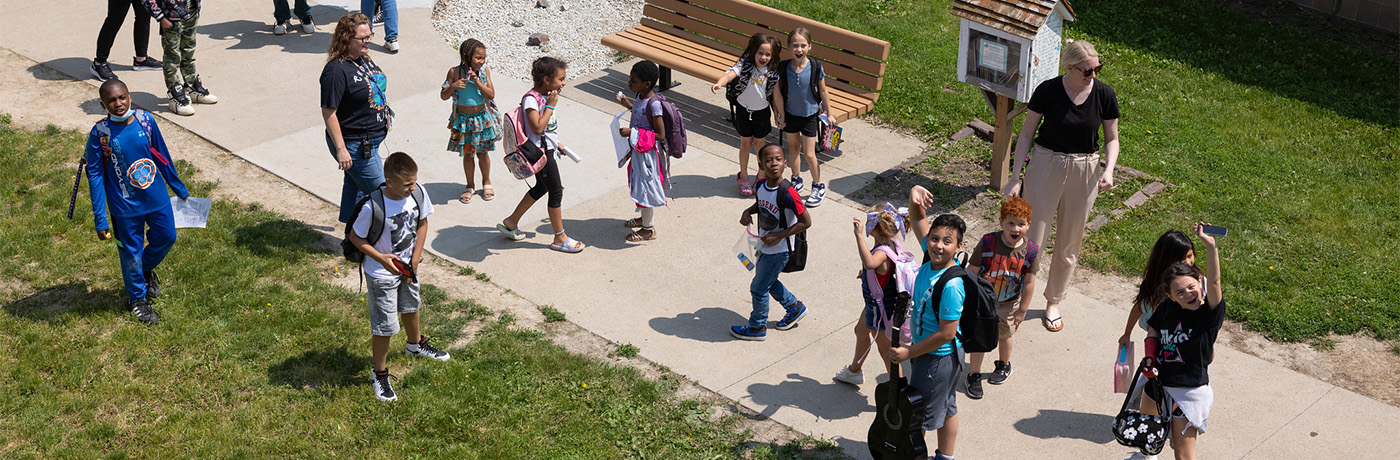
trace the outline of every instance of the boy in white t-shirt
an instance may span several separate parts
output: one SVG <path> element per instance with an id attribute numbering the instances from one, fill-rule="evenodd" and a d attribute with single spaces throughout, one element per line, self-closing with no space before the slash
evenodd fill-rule
<path id="1" fill-rule="evenodd" d="M 416 275 L 426 237 L 427 217 L 434 212 L 425 190 L 417 188 L 417 164 L 404 152 L 395 152 L 384 161 L 385 186 L 371 194 L 358 211 L 353 223 L 350 239 L 365 255 L 363 270 L 369 279 L 367 298 L 371 323 L 373 367 L 372 389 L 380 401 L 393 401 L 397 397 L 390 383 L 386 360 L 391 339 L 400 329 L 400 315 L 408 338 L 405 350 L 407 354 L 447 361 L 450 355 L 428 344 L 428 338 L 420 334 L 418 309 L 421 303 L 418 280 Z M 375 206 L 381 206 L 383 219 L 381 231 L 375 242 L 369 242 Z"/>

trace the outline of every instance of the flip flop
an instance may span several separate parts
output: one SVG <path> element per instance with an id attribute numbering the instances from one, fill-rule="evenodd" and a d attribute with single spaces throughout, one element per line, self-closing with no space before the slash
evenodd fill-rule
<path id="1" fill-rule="evenodd" d="M 1062 330 L 1064 326 L 1064 322 L 1061 316 L 1057 316 L 1054 318 L 1042 318 L 1042 323 L 1046 330 L 1052 332 L 1058 332 Z M 1061 324 L 1057 327 L 1053 326 L 1055 322 L 1059 322 Z"/>
<path id="2" fill-rule="evenodd" d="M 472 201 L 475 191 L 473 188 L 467 188 L 459 197 L 458 201 L 464 204 L 468 204 Z"/>
<path id="3" fill-rule="evenodd" d="M 496 229 L 510 239 L 516 241 L 522 241 L 526 236 L 518 229 L 509 229 L 502 223 L 497 223 Z"/>
<path id="4" fill-rule="evenodd" d="M 744 196 L 750 196 L 754 194 L 754 190 L 750 182 L 744 178 L 740 174 L 736 174 L 736 179 L 740 193 Z"/>
<path id="5" fill-rule="evenodd" d="M 549 246 L 552 250 L 569 253 L 579 253 L 585 248 L 584 244 L 569 237 L 567 237 L 565 243 L 562 245 L 553 244 Z"/>
<path id="6" fill-rule="evenodd" d="M 490 201 L 494 199 L 495 195 L 493 187 L 491 185 L 487 185 L 482 188 L 483 194 L 483 201 Z"/>
<path id="7" fill-rule="evenodd" d="M 624 222 L 624 226 L 627 228 L 639 228 L 643 227 L 641 217 L 635 217 Z"/>

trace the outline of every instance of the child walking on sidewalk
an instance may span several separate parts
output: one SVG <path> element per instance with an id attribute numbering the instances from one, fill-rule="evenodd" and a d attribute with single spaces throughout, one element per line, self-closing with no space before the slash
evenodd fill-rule
<path id="1" fill-rule="evenodd" d="M 868 354 L 873 339 L 886 370 L 890 368 L 888 355 L 891 342 L 891 324 L 899 274 L 896 270 L 896 258 L 906 256 L 897 238 L 905 235 L 907 224 L 907 209 L 903 213 L 888 203 L 881 209 L 868 213 L 866 223 L 862 225 L 859 218 L 853 218 L 853 228 L 862 265 L 859 277 L 864 299 L 864 307 L 854 329 L 856 337 L 855 354 L 850 364 L 842 369 L 834 376 L 835 380 L 856 385 L 863 384 L 862 364 Z M 865 238 L 868 234 L 878 243 L 875 248 L 869 248 Z"/>
<path id="2" fill-rule="evenodd" d="M 662 147 L 662 138 L 666 132 L 661 101 L 655 98 L 655 90 L 659 76 L 659 68 L 654 62 L 644 60 L 634 64 L 629 77 L 628 89 L 635 94 L 635 102 L 622 98 L 617 101 L 632 111 L 629 127 L 620 128 L 618 135 L 628 139 L 632 148 L 629 154 L 628 176 L 630 195 L 642 215 L 624 222 L 625 227 L 638 229 L 626 236 L 627 242 L 641 242 L 655 239 L 657 235 L 654 225 L 655 208 L 665 206 L 667 199 L 665 191 L 669 186 L 669 160 Z"/>
<path id="3" fill-rule="evenodd" d="M 752 215 L 757 214 L 759 233 L 762 241 L 752 283 L 750 287 L 753 309 L 747 324 L 730 327 L 730 334 L 741 340 L 763 341 L 766 337 L 770 295 L 784 308 L 786 315 L 773 326 L 780 331 L 790 329 L 807 313 L 807 307 L 785 288 L 777 278 L 783 271 L 796 244 L 794 236 L 810 227 L 812 219 L 796 192 L 782 177 L 786 164 L 781 148 L 774 144 L 766 144 L 759 152 L 760 161 L 766 180 L 760 183 L 756 195 L 756 203 L 744 211 L 739 222 L 746 227 L 752 223 Z"/>
<path id="4" fill-rule="evenodd" d="M 1024 320 L 1034 293 L 1036 272 L 1039 268 L 1039 245 L 1025 237 L 1033 211 L 1027 201 L 1018 197 L 1010 197 L 1001 204 L 999 219 L 1000 231 L 985 234 L 969 261 L 968 272 L 977 274 L 991 283 L 996 293 L 998 321 L 998 359 L 994 363 L 994 371 L 985 378 L 989 384 L 1000 385 L 1011 375 L 1012 336 Z M 967 395 L 973 399 L 981 399 L 983 395 L 981 367 L 986 353 L 972 353 L 968 355 L 970 370 L 967 379 Z"/>
<path id="5" fill-rule="evenodd" d="M 146 10 L 160 23 L 164 64 L 163 69 L 165 83 L 168 89 L 170 110 L 179 115 L 188 116 L 196 113 L 191 103 L 212 104 L 218 103 L 218 98 L 210 93 L 203 85 L 195 66 L 196 33 L 201 7 L 201 0 L 144 0 Z"/>
<path id="6" fill-rule="evenodd" d="M 486 58 L 486 46 L 478 40 L 470 38 L 461 43 L 459 48 L 461 59 L 460 64 L 449 69 L 439 97 L 443 100 L 453 99 L 453 113 L 449 116 L 448 125 L 450 139 L 447 149 L 460 154 L 466 179 L 466 188 L 458 200 L 464 204 L 470 203 L 475 193 L 474 171 L 479 163 L 482 180 L 482 200 L 491 201 L 495 196 L 490 176 L 490 164 L 488 153 L 501 136 L 500 117 L 494 107 L 495 90 L 490 77 L 492 72 L 484 66 Z"/>
<path id="7" fill-rule="evenodd" d="M 781 127 L 781 120 L 770 106 L 770 100 L 774 100 L 774 105 L 781 107 L 783 103 L 780 95 L 773 92 L 774 87 L 780 80 L 776 58 L 782 49 L 776 38 L 762 33 L 752 35 L 739 61 L 731 68 L 711 87 L 713 93 L 726 86 L 726 96 L 731 106 L 734 126 L 741 139 L 739 153 L 740 170 L 736 177 L 740 193 L 744 196 L 753 195 L 755 183 L 748 178 L 748 167 L 750 152 L 758 149 L 771 130 L 770 118 Z"/>
<path id="8" fill-rule="evenodd" d="M 801 166 L 805 159 L 812 174 L 812 188 L 806 203 L 810 207 L 818 207 L 825 197 L 826 185 L 822 180 L 819 164 L 815 155 L 815 149 L 819 126 L 819 115 L 825 115 L 829 123 L 835 124 L 835 119 L 830 116 L 830 104 L 827 89 L 824 81 L 826 76 L 820 61 L 807 55 L 811 48 L 811 34 L 806 28 L 798 27 L 789 32 L 788 39 L 793 58 L 779 63 L 782 84 L 776 98 L 777 105 L 784 109 L 784 118 L 779 123 L 787 139 L 792 170 L 792 182 L 796 190 L 802 190 Z"/>
<path id="9" fill-rule="evenodd" d="M 421 302 L 417 273 L 427 234 L 428 216 L 433 213 L 433 207 L 426 191 L 417 186 L 417 164 L 404 152 L 394 152 L 384 162 L 385 186 L 371 193 L 356 212 L 349 240 L 365 254 L 363 269 L 369 279 L 367 300 L 371 325 L 373 375 L 371 384 L 375 397 L 383 402 L 397 399 L 387 368 L 387 356 L 391 340 L 400 330 L 400 316 L 407 333 L 406 354 L 448 361 L 451 355 L 430 345 L 427 337 L 421 334 L 419 309 Z M 382 230 L 376 241 L 369 241 L 376 206 L 384 219 L 379 225 Z"/>
<path id="10" fill-rule="evenodd" d="M 497 230 L 514 241 L 524 240 L 525 236 L 519 229 L 519 224 L 524 214 L 541 198 L 548 194 L 547 210 L 554 236 L 550 249 L 568 253 L 579 253 L 585 249 L 585 244 L 567 236 L 563 227 L 562 208 L 563 188 L 558 169 L 560 145 L 557 132 L 558 122 L 554 104 L 558 103 L 560 90 L 566 85 L 567 63 L 549 55 L 534 60 L 531 70 L 534 88 L 522 97 L 521 106 L 525 115 L 527 138 L 542 150 L 547 160 L 545 166 L 535 174 L 536 184 L 527 191 L 511 214 L 496 226 Z"/>

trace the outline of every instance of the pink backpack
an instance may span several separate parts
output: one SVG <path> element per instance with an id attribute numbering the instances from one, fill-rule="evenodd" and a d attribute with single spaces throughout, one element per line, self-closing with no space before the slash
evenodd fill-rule
<path id="1" fill-rule="evenodd" d="M 504 153 L 503 160 L 507 168 L 516 179 L 522 180 L 532 176 L 544 168 L 548 160 L 547 153 L 531 141 L 526 133 L 527 126 L 522 99 L 522 105 L 504 114 L 502 125 L 503 129 L 502 144 Z M 525 97 L 534 96 L 542 107 L 545 100 L 537 91 L 530 90 Z"/>

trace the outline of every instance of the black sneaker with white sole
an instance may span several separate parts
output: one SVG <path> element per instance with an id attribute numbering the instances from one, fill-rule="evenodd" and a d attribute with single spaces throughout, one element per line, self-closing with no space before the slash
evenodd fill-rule
<path id="1" fill-rule="evenodd" d="M 982 374 L 978 373 L 968 375 L 967 380 L 967 395 L 973 399 L 982 399 L 983 395 L 984 395 L 981 383 Z"/>
<path id="2" fill-rule="evenodd" d="M 391 378 L 396 379 L 398 377 L 389 374 L 387 370 L 381 371 L 374 371 L 372 377 L 371 383 L 372 389 L 376 398 L 381 401 L 393 401 L 398 399 L 390 381 Z"/>
<path id="3" fill-rule="evenodd" d="M 90 73 L 100 81 L 104 82 L 116 78 L 116 76 L 110 67 L 109 63 L 105 62 L 100 62 L 94 61 L 90 67 Z"/>
<path id="4" fill-rule="evenodd" d="M 434 347 L 428 343 L 428 338 L 424 335 L 420 335 L 421 339 L 419 343 L 415 344 L 406 344 L 405 349 L 405 353 L 414 356 L 426 357 L 442 361 L 448 361 L 450 358 L 450 354 Z"/>
<path id="5" fill-rule="evenodd" d="M 143 298 L 131 301 L 129 305 L 132 313 L 136 316 L 138 320 L 147 324 L 154 325 L 158 324 L 160 318 L 152 308 L 149 300 Z"/>
<path id="6" fill-rule="evenodd" d="M 140 60 L 133 58 L 133 70 L 139 71 L 154 70 L 163 70 L 163 62 L 152 58 L 150 56 Z"/>
<path id="7" fill-rule="evenodd" d="M 988 383 L 996 385 L 1003 384 L 1008 379 L 1012 372 L 1010 363 L 1009 363 L 998 360 L 995 363 L 995 369 L 991 375 L 987 377 Z"/>
<path id="8" fill-rule="evenodd" d="M 146 294 L 147 298 L 158 298 L 161 294 L 159 278 L 154 272 L 148 272 L 143 274 L 146 284 Z"/>

